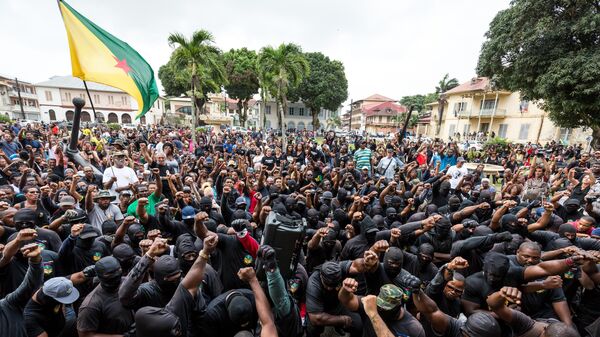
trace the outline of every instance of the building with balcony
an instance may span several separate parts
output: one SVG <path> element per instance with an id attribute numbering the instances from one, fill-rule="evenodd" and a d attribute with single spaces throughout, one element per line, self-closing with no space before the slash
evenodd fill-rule
<path id="1" fill-rule="evenodd" d="M 350 130 L 365 131 L 372 133 L 384 133 L 395 132 L 403 124 L 402 117 L 407 111 L 406 107 L 398 104 L 396 100 L 378 94 L 374 94 L 366 98 L 352 102 L 350 122 Z"/>
<path id="2" fill-rule="evenodd" d="M 131 96 L 119 89 L 105 85 L 87 81 L 91 101 L 87 94 L 82 80 L 71 76 L 53 76 L 47 81 L 35 84 L 41 111 L 41 120 L 46 122 L 63 121 L 72 121 L 74 114 L 73 98 L 78 97 L 83 98 L 86 102 L 81 115 L 81 122 L 99 122 L 129 124 L 136 124 L 157 123 L 165 113 L 165 103 L 164 98 L 159 98 L 145 115 L 139 119 L 135 118 L 138 110 L 137 103 Z M 94 116 L 91 102 L 97 114 Z"/>
<path id="3" fill-rule="evenodd" d="M 18 79 L 0 75 L 0 113 L 5 115 L 13 119 L 18 119 L 39 120 L 41 119 L 39 102 L 35 86 L 28 82 L 18 80 Z"/>
<path id="4" fill-rule="evenodd" d="M 493 88 L 488 78 L 484 77 L 477 77 L 444 93 L 445 101 L 441 123 L 438 124 L 438 102 L 434 102 L 427 105 L 431 116 L 431 124 L 427 136 L 445 139 L 451 137 L 456 140 L 460 134 L 461 139 L 469 134 L 481 132 L 522 143 L 531 142 L 545 143 L 554 140 L 561 140 L 572 143 L 586 143 L 585 138 L 591 133 L 578 129 L 577 130 L 558 127 L 548 118 L 548 114 L 534 103 L 524 99 L 519 92 L 513 92 Z"/>

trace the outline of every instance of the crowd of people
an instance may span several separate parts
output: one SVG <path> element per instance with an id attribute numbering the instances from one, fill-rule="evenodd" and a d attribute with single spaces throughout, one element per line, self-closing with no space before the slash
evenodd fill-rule
<path id="1" fill-rule="evenodd" d="M 189 128 L 144 125 L 134 129 L 113 130 L 101 124 L 82 128 L 77 147 L 89 165 L 77 165 L 64 153 L 70 131 L 53 124 L 0 124 L 3 139 L 0 144 L 0 336 L 20 337 L 191 336 L 359 336 L 462 337 L 541 336 L 545 337 L 600 336 L 600 226 L 600 179 L 600 151 L 589 153 L 574 145 L 506 144 L 462 151 L 455 142 L 394 139 L 378 141 L 356 136 L 338 137 L 331 131 L 318 139 L 305 132 L 291 132 L 283 139 L 273 131 L 233 132 L 229 129 L 200 132 L 193 142 Z M 263 233 L 274 215 L 305 224 L 305 236 L 297 247 L 264 242 Z M 286 265 L 277 260 L 279 253 L 297 249 L 297 263 Z M 503 166 L 497 174 L 490 174 L 485 164 Z M 473 171 L 466 168 L 466 161 L 478 163 Z"/>

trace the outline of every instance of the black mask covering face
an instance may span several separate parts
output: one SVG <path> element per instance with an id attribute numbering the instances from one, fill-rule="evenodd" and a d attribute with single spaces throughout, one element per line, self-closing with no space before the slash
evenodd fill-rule
<path id="1" fill-rule="evenodd" d="M 501 288 L 504 284 L 504 279 L 509 269 L 509 262 L 508 258 L 504 255 L 499 253 L 491 252 L 486 255 L 484 262 L 483 271 L 487 282 L 493 289 L 497 290 Z"/>
<path id="2" fill-rule="evenodd" d="M 307 212 L 307 221 L 310 226 L 314 228 L 318 225 L 319 217 L 319 213 L 317 210 L 310 208 Z"/>
<path id="3" fill-rule="evenodd" d="M 111 256 L 109 256 L 101 259 L 95 264 L 96 268 L 95 269 L 101 285 L 103 289 L 109 292 L 116 292 L 120 286 L 122 274 L 122 270 L 120 265 L 117 259 Z"/>
<path id="4" fill-rule="evenodd" d="M 129 238 L 131 242 L 131 246 L 135 248 L 139 247 L 139 242 L 143 239 L 143 235 L 139 235 L 139 233 L 143 233 L 141 225 L 137 224 L 132 224 L 129 228 L 127 232 Z"/>
<path id="5" fill-rule="evenodd" d="M 460 199 L 456 198 L 453 197 L 452 199 L 451 197 L 448 203 L 448 207 L 450 211 L 451 212 L 455 212 L 459 210 L 461 202 L 460 203 Z"/>
<path id="6" fill-rule="evenodd" d="M 383 267 L 386 274 L 390 279 L 394 279 L 400 272 L 402 268 L 403 260 L 403 253 L 399 248 L 395 247 L 390 247 L 386 253 L 385 252 L 384 258 Z"/>
<path id="7" fill-rule="evenodd" d="M 86 250 L 90 249 L 93 245 L 95 241 L 95 238 L 93 238 L 81 239 L 79 236 L 76 241 L 76 247 L 77 247 L 81 249 Z"/>
<path id="8" fill-rule="evenodd" d="M 160 287 L 164 292 L 167 296 L 172 296 L 177 288 L 180 282 L 181 276 L 175 280 L 168 281 L 167 278 L 178 273 L 182 273 L 179 267 L 179 262 L 174 257 L 166 255 L 162 255 L 154 264 L 154 278 Z"/>
<path id="9" fill-rule="evenodd" d="M 377 306 L 377 311 L 380 316 L 384 322 L 389 323 L 396 321 L 402 309 L 402 305 L 397 305 L 397 306 L 390 310 L 385 310 L 378 307 Z"/>
<path id="10" fill-rule="evenodd" d="M 147 306 L 138 310 L 135 315 L 135 321 L 138 336 L 151 337 L 176 337 L 184 335 L 179 318 L 174 314 L 163 308 L 159 308 Z"/>
<path id="11" fill-rule="evenodd" d="M 61 305 L 62 304 L 52 298 L 52 297 L 45 295 L 41 289 L 37 292 L 36 299 L 42 306 L 46 308 L 53 309 L 56 307 Z"/>

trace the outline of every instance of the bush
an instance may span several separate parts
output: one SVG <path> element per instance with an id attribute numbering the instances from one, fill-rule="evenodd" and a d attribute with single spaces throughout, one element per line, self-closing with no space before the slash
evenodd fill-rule
<path id="1" fill-rule="evenodd" d="M 488 148 L 493 146 L 497 149 L 506 149 L 510 145 L 510 141 L 504 138 L 496 137 L 492 139 L 491 139 L 484 143 L 484 149 L 487 150 Z"/>
<path id="2" fill-rule="evenodd" d="M 109 129 L 113 130 L 118 131 L 121 129 L 121 125 L 117 123 L 108 123 L 107 125 Z"/>
<path id="3" fill-rule="evenodd" d="M 3 114 L 0 114 L 0 123 L 10 123 L 12 122 L 11 118 Z"/>

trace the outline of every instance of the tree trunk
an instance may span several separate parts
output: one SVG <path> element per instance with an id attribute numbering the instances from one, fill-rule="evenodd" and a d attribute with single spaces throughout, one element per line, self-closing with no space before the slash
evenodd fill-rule
<path id="1" fill-rule="evenodd" d="M 442 120 L 444 111 L 445 99 L 441 98 L 438 101 L 438 121 L 437 126 L 436 135 L 439 135 L 441 127 Z"/>
<path id="2" fill-rule="evenodd" d="M 595 150 L 600 148 L 600 126 L 594 126 L 596 127 L 592 127 L 592 136 L 591 147 L 594 151 Z"/>
<path id="3" fill-rule="evenodd" d="M 243 114 L 243 106 L 242 99 L 238 99 L 237 105 L 238 109 L 239 122 L 241 127 L 242 127 L 246 126 L 244 124 L 245 122 Z M 226 102 L 225 104 L 227 104 Z"/>
<path id="4" fill-rule="evenodd" d="M 244 127 L 246 127 L 248 116 L 248 105 L 250 98 L 251 97 L 247 97 L 243 102 L 243 122 L 241 126 Z"/>
<path id="5" fill-rule="evenodd" d="M 320 109 L 310 108 L 309 109 L 312 116 L 312 120 L 313 130 L 315 133 L 320 127 L 320 122 L 318 118 L 318 110 Z"/>

